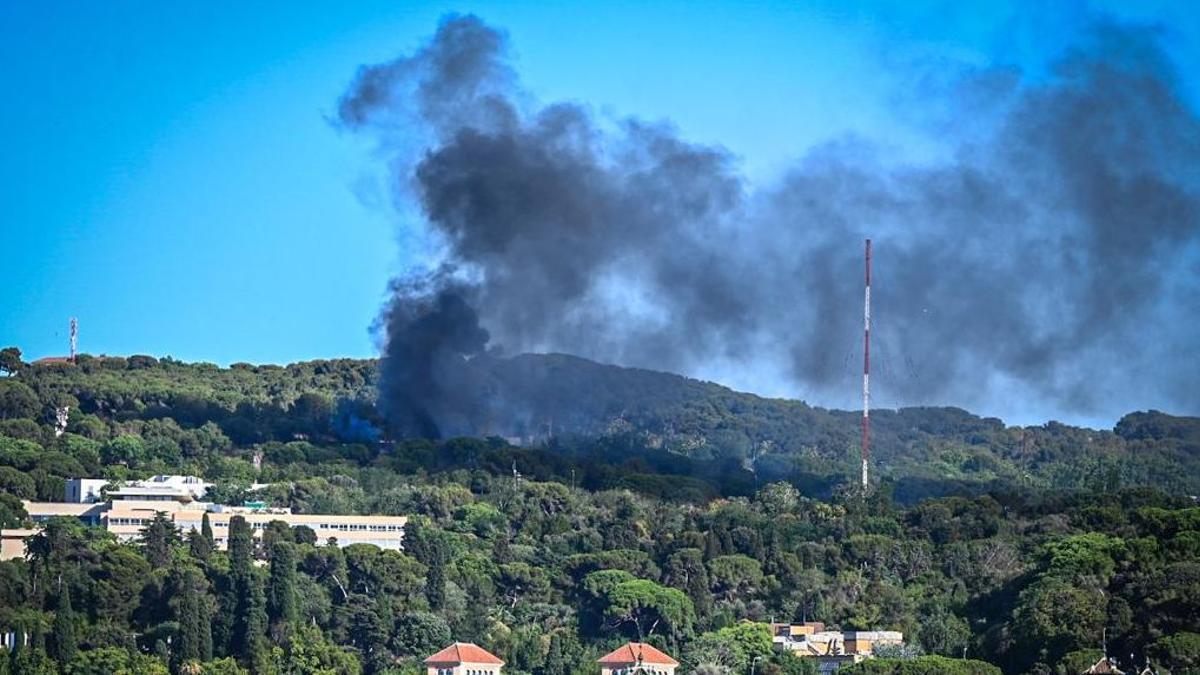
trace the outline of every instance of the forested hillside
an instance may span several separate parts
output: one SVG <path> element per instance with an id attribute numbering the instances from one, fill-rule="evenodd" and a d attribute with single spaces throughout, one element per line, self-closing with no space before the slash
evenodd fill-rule
<path id="1" fill-rule="evenodd" d="M 1008 673 L 1071 675 L 1097 659 L 1103 642 L 1127 670 L 1150 660 L 1159 672 L 1194 673 L 1200 668 L 1200 509 L 1190 497 L 1199 439 L 1196 421 L 1151 413 L 1130 415 L 1111 433 L 1055 425 L 1021 430 L 955 410 L 908 410 L 879 416 L 881 482 L 866 496 L 852 487 L 855 416 L 742 394 L 675 376 L 598 366 L 566 357 L 528 357 L 511 368 L 543 368 L 548 382 L 595 373 L 581 416 L 517 448 L 501 437 L 401 441 L 389 439 L 373 408 L 373 363 L 349 360 L 225 368 L 146 357 L 80 359 L 78 364 L 23 365 L 8 352 L 0 381 L 0 528 L 27 525 L 21 499 L 58 499 L 64 477 L 195 473 L 216 482 L 219 501 L 239 502 L 252 481 L 273 483 L 255 497 L 303 513 L 374 513 L 410 516 L 405 552 L 317 546 L 303 532 L 274 527 L 257 546 L 247 527 L 232 527 L 228 554 L 197 533 L 182 541 L 171 527 L 155 523 L 140 544 L 119 544 L 106 531 L 55 521 L 31 541 L 29 559 L 0 563 L 0 628 L 31 632 L 32 644 L 0 659 L 0 673 L 423 673 L 418 660 L 455 639 L 480 643 L 506 660 L 505 672 L 523 675 L 595 675 L 594 659 L 622 640 L 641 637 L 677 656 L 688 672 L 808 675 L 812 662 L 772 653 L 765 621 L 819 620 L 836 627 L 904 630 L 907 648 L 858 668 L 864 673 L 988 673 L 984 660 Z M 548 404 L 567 406 L 574 387 L 547 396 Z M 62 435 L 55 432 L 61 409 L 70 409 Z"/>
<path id="2" fill-rule="evenodd" d="M 657 472 L 689 475 L 720 493 L 747 492 L 755 482 L 789 479 L 813 495 L 828 496 L 833 487 L 857 472 L 860 414 L 830 410 L 791 400 L 769 399 L 670 374 L 608 366 L 565 355 L 526 355 L 508 359 L 481 357 L 472 361 L 477 404 L 464 406 L 462 426 L 475 437 L 498 437 L 527 448 L 547 448 L 555 461 L 611 463 L 633 458 Z M 57 408 L 69 408 L 68 433 L 104 443 L 118 436 L 137 436 L 142 445 L 127 457 L 113 448 L 101 459 L 106 471 L 151 470 L 183 461 L 209 471 L 235 471 L 234 467 L 201 466 L 226 456 L 214 450 L 245 451 L 256 444 L 305 440 L 317 448 L 351 444 L 343 452 L 375 453 L 377 443 L 390 438 L 375 405 L 375 361 L 348 359 L 306 362 L 286 366 L 235 364 L 229 368 L 143 356 L 94 358 L 83 355 L 76 366 L 60 363 L 19 368 L 0 391 L 0 433 L 37 442 L 46 441 Z M 1200 420 L 1152 412 L 1127 415 L 1112 431 L 1083 429 L 1055 423 L 1034 427 L 1013 427 L 951 407 L 872 411 L 875 474 L 894 485 L 895 498 L 906 503 L 928 496 L 995 489 L 1078 488 L 1099 490 L 1152 484 L 1171 494 L 1200 494 Z"/>

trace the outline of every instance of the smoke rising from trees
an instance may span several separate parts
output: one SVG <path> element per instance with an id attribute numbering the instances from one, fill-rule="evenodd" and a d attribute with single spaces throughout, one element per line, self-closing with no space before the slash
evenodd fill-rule
<path id="1" fill-rule="evenodd" d="M 441 258 L 397 281 L 383 316 L 383 400 L 395 424 L 409 433 L 438 436 L 471 401 L 464 360 L 487 353 L 566 352 L 606 362 L 713 377 L 735 387 L 789 392 L 824 405 L 853 405 L 861 330 L 862 238 L 873 237 L 877 253 L 874 295 L 884 404 L 952 404 L 992 413 L 1041 410 L 1045 416 L 1074 415 L 1115 418 L 1130 408 L 1156 406 L 1183 413 L 1200 410 L 1200 359 L 1193 358 L 1197 283 L 1200 254 L 1200 120 L 1176 91 L 1173 73 L 1148 30 L 1098 26 L 1090 44 L 1063 56 L 1050 75 L 1031 80 L 1008 68 L 966 73 L 948 89 L 951 160 L 908 164 L 886 159 L 867 140 L 841 139 L 812 149 L 771 185 L 750 185 L 725 149 L 686 142 L 668 123 L 601 119 L 579 103 L 537 103 L 523 88 L 506 60 L 506 35 L 472 16 L 452 16 L 417 53 L 361 69 L 338 105 L 343 127 L 375 136 L 388 157 L 397 201 L 419 203 L 427 229 L 440 245 Z"/>

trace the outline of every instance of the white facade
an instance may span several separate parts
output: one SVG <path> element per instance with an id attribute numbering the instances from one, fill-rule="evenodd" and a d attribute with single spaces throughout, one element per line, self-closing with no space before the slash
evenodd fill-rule
<path id="1" fill-rule="evenodd" d="M 101 490 L 110 482 L 106 479 L 81 478 L 65 480 L 65 501 L 71 503 L 94 503 L 102 499 Z"/>
<path id="2" fill-rule="evenodd" d="M 91 504 L 70 504 L 58 502 L 23 502 L 26 511 L 34 522 L 42 522 L 54 517 L 71 517 L 80 519 L 86 524 L 104 527 L 123 541 L 135 541 L 140 538 L 143 529 L 159 513 L 165 514 L 182 533 L 202 528 L 202 520 L 207 512 L 218 549 L 227 546 L 229 522 L 235 515 L 244 517 L 256 537 L 260 537 L 273 521 L 280 521 L 293 528 L 302 525 L 312 529 L 319 545 L 325 545 L 333 539 L 340 548 L 356 544 L 370 544 L 386 550 L 403 550 L 404 528 L 408 519 L 402 516 L 334 514 L 294 514 L 285 508 L 255 508 L 226 506 L 194 501 L 127 499 Z M 20 534 L 4 542 L 3 553 L 5 559 L 25 556 L 24 541 L 38 530 L 4 530 L 5 534 Z"/>
<path id="3" fill-rule="evenodd" d="M 117 500 L 130 499 L 142 501 L 197 501 L 203 499 L 212 484 L 193 476 L 169 475 L 157 475 L 145 480 L 117 482 L 105 479 L 87 478 L 67 479 L 65 490 L 65 501 L 72 503 L 93 503 L 103 500 L 101 490 L 108 485 L 113 485 L 113 489 L 108 491 L 108 497 Z"/>

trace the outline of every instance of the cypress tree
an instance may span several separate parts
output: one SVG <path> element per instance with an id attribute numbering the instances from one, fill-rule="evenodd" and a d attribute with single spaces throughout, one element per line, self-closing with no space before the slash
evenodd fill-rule
<path id="1" fill-rule="evenodd" d="M 296 566 L 294 546 L 288 542 L 278 541 L 272 546 L 268 587 L 267 614 L 270 621 L 271 635 L 279 640 L 288 634 L 292 625 L 298 620 L 298 602 L 296 592 Z"/>
<path id="2" fill-rule="evenodd" d="M 444 561 L 440 555 L 431 560 L 426 580 L 425 593 L 430 609 L 436 611 L 441 610 L 445 604 L 445 580 Z"/>
<path id="3" fill-rule="evenodd" d="M 235 579 L 251 575 L 253 564 L 254 543 L 252 529 L 243 516 L 236 515 L 231 518 L 229 523 L 228 550 L 230 562 L 230 573 Z"/>
<path id="4" fill-rule="evenodd" d="M 201 528 L 200 532 L 202 537 L 208 542 L 210 552 L 215 546 L 215 541 L 209 517 L 207 510 L 202 517 Z"/>
<path id="5" fill-rule="evenodd" d="M 215 653 L 220 656 L 229 656 L 233 654 L 233 645 L 234 617 L 237 605 L 237 598 L 232 577 L 215 566 L 206 569 L 208 579 L 216 600 L 216 611 L 212 614 L 211 629 Z"/>
<path id="6" fill-rule="evenodd" d="M 719 538 L 714 532 L 710 531 L 706 534 L 705 541 L 705 558 L 710 560 L 714 558 L 719 557 L 723 554 Z"/>
<path id="7" fill-rule="evenodd" d="M 164 567 L 170 563 L 172 546 L 178 541 L 178 533 L 172 521 L 162 512 L 157 512 L 150 524 L 145 527 L 143 535 L 145 555 L 153 567 Z"/>
<path id="8" fill-rule="evenodd" d="M 194 569 L 189 569 L 184 572 L 180 581 L 180 601 L 176 609 L 176 621 L 179 626 L 179 641 L 173 655 L 180 664 L 192 661 L 203 661 L 210 660 L 212 656 L 212 632 L 205 600 L 205 590 L 201 575 Z"/>
<path id="9" fill-rule="evenodd" d="M 69 586 L 61 583 L 58 596 L 53 628 L 53 656 L 59 663 L 66 664 L 73 659 L 77 651 L 77 644 L 74 630 L 75 626 L 75 619 L 70 596 Z"/>
<path id="10" fill-rule="evenodd" d="M 265 595 L 263 587 L 253 569 L 254 538 L 251 527 L 242 516 L 235 516 L 230 520 L 229 533 L 230 574 L 235 600 L 235 607 L 231 646 L 231 652 L 248 662 L 252 657 L 255 649 L 265 635 L 266 628 Z"/>
<path id="11" fill-rule="evenodd" d="M 159 639 L 155 641 L 153 649 L 154 655 L 165 665 L 169 665 L 170 654 L 170 650 L 165 640 Z"/>
<path id="12" fill-rule="evenodd" d="M 245 628 L 242 638 L 244 653 L 249 661 L 254 659 L 257 653 L 265 648 L 268 622 L 266 612 L 266 596 L 263 584 L 257 575 L 251 575 L 247 591 L 244 608 L 241 614 L 245 617 L 243 624 Z"/>
<path id="13" fill-rule="evenodd" d="M 201 562 L 207 562 L 210 557 L 212 548 L 210 543 L 205 537 L 193 529 L 188 534 L 189 554 L 195 559 Z"/>
<path id="14" fill-rule="evenodd" d="M 549 645 L 548 651 L 544 665 L 541 670 L 541 675 L 569 675 L 571 663 L 568 660 L 564 643 L 564 639 L 561 632 L 555 632 L 552 636 Z"/>
<path id="15" fill-rule="evenodd" d="M 702 562 L 690 573 L 685 591 L 693 603 L 697 617 L 705 620 L 712 611 L 713 602 L 708 575 Z"/>

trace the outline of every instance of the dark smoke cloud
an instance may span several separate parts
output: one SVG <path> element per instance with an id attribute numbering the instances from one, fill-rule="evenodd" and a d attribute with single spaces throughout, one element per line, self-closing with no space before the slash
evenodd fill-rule
<path id="1" fill-rule="evenodd" d="M 1089 46 L 1064 56 L 1050 77 L 1027 83 L 1012 69 L 967 74 L 950 92 L 963 132 L 950 162 L 917 165 L 885 161 L 867 141 L 846 139 L 815 148 L 772 186 L 752 189 L 726 150 L 684 142 L 668 124 L 599 120 L 580 104 L 539 104 L 523 92 L 505 59 L 506 36 L 469 16 L 446 18 L 430 43 L 416 54 L 362 69 L 339 105 L 344 127 L 377 134 L 391 158 L 398 198 L 418 201 L 445 254 L 434 266 L 398 282 L 385 316 L 384 398 L 402 430 L 428 435 L 460 430 L 469 402 L 462 364 L 486 352 L 561 351 L 609 362 L 720 378 L 734 386 L 786 389 L 825 404 L 851 404 L 861 325 L 861 238 L 872 235 L 877 249 L 875 301 L 884 404 L 946 403 L 1005 413 L 1115 418 L 1130 408 L 1154 404 L 1184 413 L 1200 410 L 1200 359 L 1185 358 L 1198 330 L 1170 307 L 1176 298 L 1194 305 L 1200 214 L 1200 122 L 1176 92 L 1172 73 L 1149 32 L 1102 26 Z"/>

